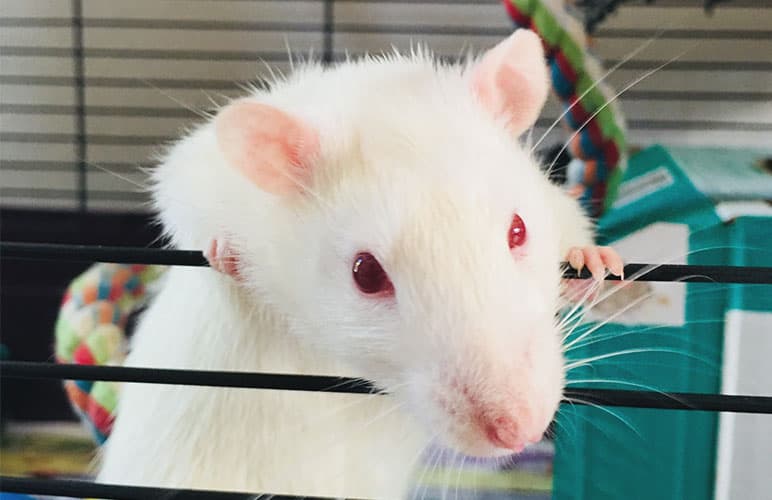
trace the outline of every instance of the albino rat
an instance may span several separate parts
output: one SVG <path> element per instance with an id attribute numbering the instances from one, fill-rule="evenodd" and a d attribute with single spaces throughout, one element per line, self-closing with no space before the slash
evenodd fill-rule
<path id="1" fill-rule="evenodd" d="M 464 67 L 441 65 L 425 53 L 349 61 L 329 70 L 309 64 L 271 88 L 234 101 L 171 148 L 154 175 L 154 198 L 164 228 L 177 248 L 207 248 L 213 269 L 172 268 L 137 329 L 126 366 L 257 371 L 355 376 L 373 381 L 391 394 L 372 396 L 133 384 L 123 386 L 115 424 L 104 451 L 100 482 L 311 495 L 348 496 L 394 499 L 404 497 L 421 450 L 433 437 L 467 456 L 503 456 L 540 440 L 560 403 L 564 382 L 564 364 L 555 315 L 560 303 L 561 259 L 601 277 L 607 268 L 620 275 L 622 263 L 612 249 L 592 247 L 590 224 L 575 200 L 550 182 L 517 138 L 536 121 L 549 91 L 541 40 L 531 31 L 520 30 Z"/>

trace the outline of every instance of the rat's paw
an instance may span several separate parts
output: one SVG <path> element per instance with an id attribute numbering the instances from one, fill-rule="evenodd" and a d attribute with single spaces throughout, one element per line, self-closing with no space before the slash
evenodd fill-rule
<path id="1" fill-rule="evenodd" d="M 574 247 L 570 249 L 567 256 L 567 260 L 570 265 L 579 272 L 586 266 L 596 281 L 603 281 L 607 268 L 611 273 L 624 279 L 624 267 L 623 260 L 614 249 L 610 247 L 589 246 L 587 247 Z"/>
<path id="2" fill-rule="evenodd" d="M 623 278 L 624 266 L 622 259 L 613 248 L 607 247 L 588 246 L 590 247 L 575 247 L 570 249 L 566 259 L 571 267 L 580 272 L 585 265 L 593 276 L 593 280 L 583 279 L 569 279 L 565 285 L 564 296 L 571 302 L 578 302 L 587 300 L 592 301 L 596 299 L 604 282 L 606 268 L 613 274 Z"/>
<path id="3" fill-rule="evenodd" d="M 204 253 L 205 258 L 207 259 L 212 269 L 224 274 L 228 275 L 238 280 L 239 278 L 239 256 L 231 247 L 225 238 L 220 237 L 212 240 L 209 247 Z"/>

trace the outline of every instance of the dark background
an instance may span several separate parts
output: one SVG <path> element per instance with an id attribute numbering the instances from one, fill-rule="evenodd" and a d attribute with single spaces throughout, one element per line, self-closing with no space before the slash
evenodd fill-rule
<path id="1" fill-rule="evenodd" d="M 29 261 L 7 260 L 0 255 L 0 340 L 8 349 L 12 361 L 52 361 L 54 326 L 63 292 L 73 278 L 89 267 L 88 263 Z M 0 241 L 109 245 L 148 246 L 158 237 L 158 229 L 146 215 L 121 215 L 52 211 L 3 209 L 0 213 Z M 55 420 L 74 419 L 60 381 L 56 380 L 13 379 L 2 377 L 0 372 L 0 414 L 4 420 Z"/>

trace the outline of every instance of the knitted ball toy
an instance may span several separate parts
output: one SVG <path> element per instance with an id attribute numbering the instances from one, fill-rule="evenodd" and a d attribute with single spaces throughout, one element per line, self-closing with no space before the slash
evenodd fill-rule
<path id="1" fill-rule="evenodd" d="M 57 362 L 85 365 L 119 365 L 123 362 L 127 349 L 125 329 L 130 314 L 139 308 L 145 300 L 148 285 L 158 279 L 165 268 L 157 266 L 97 263 L 71 282 L 63 298 L 55 328 L 55 355 Z M 90 429 L 96 441 L 101 444 L 105 441 L 112 427 L 118 395 L 118 385 L 113 382 L 66 380 L 64 386 L 72 407 Z"/>

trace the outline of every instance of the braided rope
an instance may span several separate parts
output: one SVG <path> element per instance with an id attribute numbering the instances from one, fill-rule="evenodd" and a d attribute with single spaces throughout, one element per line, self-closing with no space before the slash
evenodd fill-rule
<path id="1" fill-rule="evenodd" d="M 592 215 L 597 216 L 603 212 L 605 203 L 612 198 L 624 167 L 626 146 L 626 132 L 624 119 L 620 110 L 613 101 L 613 94 L 608 86 L 598 82 L 603 76 L 601 63 L 590 54 L 585 31 L 581 24 L 568 13 L 564 0 L 503 0 L 504 6 L 516 26 L 533 30 L 542 38 L 548 62 L 553 90 L 563 108 L 568 110 L 563 119 L 564 124 L 574 136 L 570 141 L 569 148 L 575 160 L 570 164 L 567 181 L 569 190 L 576 194 Z"/>

